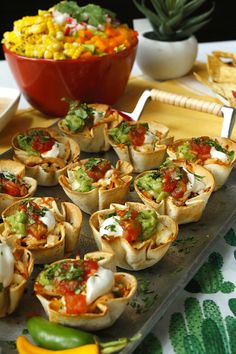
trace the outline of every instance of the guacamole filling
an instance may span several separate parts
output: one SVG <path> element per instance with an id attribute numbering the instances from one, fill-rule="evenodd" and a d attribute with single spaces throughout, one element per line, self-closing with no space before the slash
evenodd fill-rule
<path id="1" fill-rule="evenodd" d="M 74 169 L 68 171 L 68 177 L 72 190 L 80 192 L 88 192 L 95 188 L 94 183 L 98 181 L 106 176 L 106 172 L 113 169 L 111 164 L 108 160 L 100 158 L 89 158 L 85 163 Z"/>
<path id="2" fill-rule="evenodd" d="M 19 241 L 23 247 L 25 242 L 27 243 L 26 237 L 29 235 L 37 240 L 46 240 L 48 233 L 48 226 L 42 221 L 44 216 L 44 219 L 49 211 L 49 209 L 43 206 L 40 206 L 32 200 L 28 200 L 20 204 L 14 214 L 7 216 L 5 220 L 9 227 L 10 231 L 20 236 L 22 238 Z"/>
<path id="3" fill-rule="evenodd" d="M 115 144 L 119 145 L 120 144 L 127 145 L 140 146 L 144 144 L 145 139 L 145 135 L 149 128 L 147 123 L 143 123 L 131 124 L 127 121 L 123 121 L 119 126 L 112 128 L 108 130 L 108 135 L 111 137 Z"/>
<path id="4" fill-rule="evenodd" d="M 180 200 L 184 198 L 188 189 L 188 183 L 189 181 L 187 173 L 183 168 L 175 165 L 168 160 L 160 166 L 160 168 L 155 171 L 145 173 L 142 177 L 139 178 L 137 182 L 137 186 L 142 193 L 147 197 L 154 200 L 158 203 L 170 196 L 175 200 Z M 201 178 L 199 175 L 198 177 L 200 180 Z M 190 192 L 190 197 L 192 196 Z"/>
<path id="5" fill-rule="evenodd" d="M 17 137 L 17 141 L 19 148 L 27 152 L 28 155 L 32 155 L 39 156 L 43 153 L 48 151 L 51 150 L 56 141 L 55 140 L 47 131 L 41 130 L 34 130 L 30 131 L 25 134 L 19 134 Z"/>
<path id="6" fill-rule="evenodd" d="M 93 124 L 93 116 L 95 112 L 95 110 L 87 105 L 86 103 L 81 103 L 78 101 L 69 101 L 69 109 L 67 114 L 63 120 L 62 121 L 62 125 L 67 127 L 71 132 L 75 133 L 83 131 L 84 127 L 86 126 L 91 127 Z"/>

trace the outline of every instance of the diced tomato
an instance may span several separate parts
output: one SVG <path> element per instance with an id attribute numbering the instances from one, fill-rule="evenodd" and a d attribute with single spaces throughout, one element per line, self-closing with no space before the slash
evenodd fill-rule
<path id="1" fill-rule="evenodd" d="M 104 177 L 105 173 L 110 169 L 111 169 L 111 163 L 108 161 L 100 161 L 102 162 L 92 168 L 91 170 L 87 170 L 86 172 L 89 177 L 96 181 Z"/>
<path id="2" fill-rule="evenodd" d="M 164 192 L 166 192 L 170 193 L 176 188 L 178 181 L 179 180 L 173 179 L 172 179 L 171 175 L 167 174 L 168 175 L 165 175 L 162 181 L 163 181 L 163 186 L 162 188 Z"/>
<path id="3" fill-rule="evenodd" d="M 95 273 L 98 269 L 98 265 L 97 261 L 90 259 L 86 260 L 84 260 L 84 264 L 85 278 L 87 278 L 91 275 Z"/>
<path id="4" fill-rule="evenodd" d="M 32 148 L 37 151 L 41 153 L 47 152 L 47 151 L 51 150 L 51 149 L 55 142 L 55 140 L 48 135 L 46 134 L 44 135 L 40 135 L 34 136 L 32 143 Z"/>
<path id="5" fill-rule="evenodd" d="M 87 308 L 86 299 L 85 295 L 79 294 L 66 294 L 65 296 L 66 308 L 66 312 L 69 314 L 82 314 L 87 312 Z"/>
<path id="6" fill-rule="evenodd" d="M 124 231 L 124 236 L 129 243 L 135 242 L 142 231 L 142 227 L 140 222 L 136 219 L 134 220 L 130 219 L 128 220 L 122 220 L 120 223 L 120 224 Z"/>
<path id="7" fill-rule="evenodd" d="M 187 184 L 183 182 L 185 181 L 179 180 L 177 185 L 175 189 L 173 190 L 171 194 L 173 198 L 178 199 L 182 198 L 184 195 L 184 194 L 187 190 Z"/>
<path id="8" fill-rule="evenodd" d="M 63 295 L 70 294 L 74 294 L 75 292 L 75 290 L 78 285 L 78 281 L 76 280 L 69 280 L 71 281 L 66 280 L 58 282 L 58 285 L 57 283 L 56 288 L 59 293 Z"/>
<path id="9" fill-rule="evenodd" d="M 128 219 L 132 219 L 134 220 L 138 215 L 138 211 L 134 210 L 130 211 L 126 209 L 124 210 L 117 210 L 117 215 L 121 217 L 122 218 L 126 217 L 127 213 L 130 213 L 130 216 L 129 214 Z"/>
<path id="10" fill-rule="evenodd" d="M 2 185 L 2 192 L 10 195 L 16 197 L 21 196 L 21 192 L 20 188 L 17 184 L 12 181 L 8 180 L 3 180 L 0 182 Z"/>
<path id="11" fill-rule="evenodd" d="M 210 158 L 210 154 L 211 146 L 207 144 L 198 144 L 193 141 L 191 141 L 191 149 L 192 151 L 197 153 L 197 158 L 202 160 L 203 161 L 209 158 Z"/>
<path id="12" fill-rule="evenodd" d="M 129 138 L 131 142 L 134 146 L 139 146 L 143 145 L 145 138 L 145 134 L 147 130 L 143 125 L 137 125 L 137 127 L 130 129 L 129 133 L 128 134 Z"/>

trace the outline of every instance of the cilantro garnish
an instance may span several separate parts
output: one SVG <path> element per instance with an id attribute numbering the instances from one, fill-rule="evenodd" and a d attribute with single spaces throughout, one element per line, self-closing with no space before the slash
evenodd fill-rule
<path id="1" fill-rule="evenodd" d="M 15 183 L 17 183 L 17 179 L 16 176 L 11 173 L 7 171 L 2 171 L 0 174 L 0 179 L 3 179 L 11 181 Z"/>
<path id="2" fill-rule="evenodd" d="M 55 9 L 60 12 L 69 14 L 71 16 L 76 19 L 78 23 L 83 22 L 85 22 L 92 26 L 97 27 L 100 25 L 105 24 L 108 16 L 111 20 L 115 20 L 116 15 L 115 14 L 115 13 L 107 9 L 106 9 L 94 4 L 89 4 L 85 6 L 81 7 L 74 1 L 63 1 L 56 5 L 55 4 Z"/>
<path id="3" fill-rule="evenodd" d="M 109 230 L 113 232 L 116 230 L 116 225 L 112 224 L 110 225 L 108 225 L 104 228 L 107 230 Z"/>
<path id="4" fill-rule="evenodd" d="M 89 158 L 87 162 L 85 164 L 85 168 L 88 170 L 92 170 L 94 167 L 99 165 L 103 160 L 104 159 L 98 158 Z"/>

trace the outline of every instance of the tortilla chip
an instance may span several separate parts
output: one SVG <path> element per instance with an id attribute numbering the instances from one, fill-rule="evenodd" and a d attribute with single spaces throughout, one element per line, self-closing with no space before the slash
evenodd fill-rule
<path id="1" fill-rule="evenodd" d="M 234 83 L 221 83 L 211 82 L 206 79 L 198 74 L 197 73 L 193 73 L 195 78 L 201 83 L 206 86 L 210 88 L 215 94 L 222 96 L 222 98 L 226 99 L 229 105 L 236 108 L 236 82 Z"/>
<path id="2" fill-rule="evenodd" d="M 236 67 L 231 65 L 230 63 L 226 63 L 220 60 L 218 57 L 209 55 L 208 58 L 207 67 L 208 73 L 211 78 L 214 82 L 225 83 L 235 83 L 236 81 Z"/>

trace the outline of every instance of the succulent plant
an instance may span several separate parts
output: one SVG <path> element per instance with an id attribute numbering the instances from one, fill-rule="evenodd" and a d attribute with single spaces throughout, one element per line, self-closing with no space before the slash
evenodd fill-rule
<path id="1" fill-rule="evenodd" d="M 137 8 L 150 22 L 154 32 L 145 35 L 149 38 L 165 41 L 175 41 L 185 39 L 187 38 L 197 31 L 211 20 L 210 16 L 214 9 L 214 3 L 211 4 L 211 8 L 202 14 L 193 14 L 206 0 L 132 0 Z"/>

